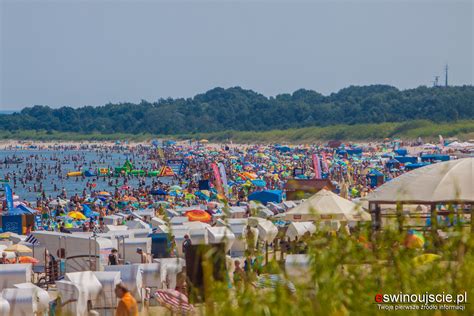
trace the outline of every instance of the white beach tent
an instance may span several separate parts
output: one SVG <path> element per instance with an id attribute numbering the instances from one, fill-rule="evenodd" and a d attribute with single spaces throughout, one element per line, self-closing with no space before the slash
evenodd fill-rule
<path id="1" fill-rule="evenodd" d="M 40 314 L 43 313 L 48 312 L 49 308 L 50 297 L 47 291 L 33 284 L 34 283 L 24 282 L 26 283 L 15 284 L 15 288 L 32 290 L 33 297 L 35 302 L 35 307 L 36 313 Z"/>
<path id="2" fill-rule="evenodd" d="M 349 200 L 345 199 L 330 191 L 325 189 L 322 189 L 301 204 L 287 212 L 285 216 L 285 220 L 292 221 L 315 221 L 319 220 L 324 221 L 328 220 L 359 221 L 370 221 L 370 214 L 364 211 L 356 204 Z"/>
<path id="3" fill-rule="evenodd" d="M 230 217 L 233 218 L 242 218 L 245 216 L 246 212 L 246 208 L 237 206 L 231 206 L 229 209 Z"/>
<path id="4" fill-rule="evenodd" d="M 146 223 L 142 220 L 138 219 L 134 219 L 131 221 L 127 221 L 126 225 L 129 229 L 133 230 L 134 229 L 149 229 L 150 227 L 150 225 Z"/>
<path id="5" fill-rule="evenodd" d="M 78 272 L 66 273 L 64 279 L 73 283 L 81 286 L 86 288 L 87 300 L 96 301 L 99 297 L 102 290 L 102 285 L 96 277 L 93 271 L 81 271 L 83 272 Z"/>
<path id="6" fill-rule="evenodd" d="M 122 222 L 122 217 L 121 217 L 117 215 L 108 215 L 103 217 L 103 221 L 105 225 L 117 225 Z"/>
<path id="7" fill-rule="evenodd" d="M 233 232 L 235 236 L 235 240 L 230 250 L 230 254 L 234 257 L 239 256 L 243 256 L 245 251 L 247 248 L 247 238 L 246 240 L 247 232 L 248 227 L 249 227 L 254 235 L 254 243 L 253 247 L 256 247 L 258 239 L 259 232 L 257 228 L 248 226 L 248 222 L 248 218 L 232 218 L 225 221 L 220 218 L 217 222 L 216 226 L 221 227 L 227 227 Z"/>
<path id="8" fill-rule="evenodd" d="M 446 161 L 422 167 L 406 173 L 382 185 L 366 197 L 369 202 L 392 203 L 399 201 L 412 204 L 422 203 L 451 202 L 449 201 L 464 202 L 474 202 L 474 158 L 466 158 L 462 159 Z"/>
<path id="9" fill-rule="evenodd" d="M 167 225 L 167 222 L 166 221 L 162 219 L 157 217 L 153 217 L 151 220 L 152 229 L 153 228 L 157 228 L 162 225 Z"/>
<path id="10" fill-rule="evenodd" d="M 129 231 L 133 232 L 133 236 L 136 238 L 147 238 L 152 232 L 151 226 L 147 228 L 140 228 L 132 229 Z"/>
<path id="11" fill-rule="evenodd" d="M 160 263 L 154 262 L 153 263 L 143 264 L 138 264 L 140 273 L 141 273 L 142 277 L 142 288 L 149 288 L 154 289 L 161 288 L 161 282 Z"/>
<path id="12" fill-rule="evenodd" d="M 31 234 L 37 239 L 41 246 L 46 248 L 49 252 L 55 256 L 57 256 L 59 249 L 64 249 L 66 256 L 66 272 L 85 271 L 90 270 L 92 266 L 97 270 L 101 270 L 104 265 L 107 265 L 107 255 L 113 246 L 113 242 L 109 239 L 100 237 L 93 237 L 91 233 L 87 234 L 82 233 L 78 234 L 70 234 L 46 231 L 35 231 Z"/>
<path id="13" fill-rule="evenodd" d="M 127 231 L 128 229 L 128 227 L 124 225 L 105 225 L 105 230 L 106 234 L 108 232 L 123 231 Z"/>
<path id="14" fill-rule="evenodd" d="M 10 316 L 10 306 L 9 302 L 0 295 L 0 316 Z"/>
<path id="15" fill-rule="evenodd" d="M 58 294 L 61 298 L 61 303 L 64 304 L 62 308 L 65 315 L 71 315 L 84 316 L 88 315 L 87 296 L 87 288 L 82 285 L 74 283 L 70 281 L 60 280 L 55 282 Z"/>
<path id="16" fill-rule="evenodd" d="M 170 224 L 174 226 L 175 225 L 181 225 L 185 222 L 187 222 L 189 221 L 188 217 L 184 216 L 176 216 L 170 219 Z"/>
<path id="17" fill-rule="evenodd" d="M 122 283 L 126 286 L 137 301 L 141 301 L 142 277 L 138 264 L 131 265 L 111 265 L 105 266 L 105 271 L 120 271 L 120 276 Z"/>
<path id="18" fill-rule="evenodd" d="M 118 250 L 121 257 L 125 262 L 136 263 L 141 263 L 141 256 L 137 252 L 137 248 L 141 248 L 145 254 L 151 254 L 151 238 L 126 238 L 120 246 Z"/>
<path id="19" fill-rule="evenodd" d="M 92 302 L 93 308 L 98 309 L 116 308 L 118 300 L 115 294 L 115 286 L 121 282 L 121 273 L 118 271 L 94 271 L 93 273 L 102 286 L 101 292 L 99 294 L 98 298 Z"/>
<path id="20" fill-rule="evenodd" d="M 215 244 L 223 242 L 225 243 L 225 250 L 226 252 L 230 250 L 235 240 L 235 234 L 228 228 L 224 226 L 224 227 L 207 227 L 209 245 L 210 244 Z"/>
<path id="21" fill-rule="evenodd" d="M 180 216 L 180 213 L 178 211 L 171 209 L 167 209 L 165 210 L 167 217 L 171 218 Z"/>
<path id="22" fill-rule="evenodd" d="M 156 227 L 154 233 L 163 233 L 167 234 L 171 231 L 170 230 L 169 226 L 165 225 L 160 225 Z"/>
<path id="23" fill-rule="evenodd" d="M 197 221 L 193 221 L 191 222 L 187 222 L 183 223 L 183 226 L 187 228 L 189 231 L 189 237 L 190 237 L 193 244 L 208 244 L 208 236 L 206 228 L 211 227 L 209 224 Z"/>
<path id="24" fill-rule="evenodd" d="M 159 263 L 160 267 L 160 273 L 162 288 L 175 289 L 176 283 L 176 279 L 177 273 L 181 272 L 183 267 L 185 266 L 185 260 L 181 258 L 158 258 L 153 260 L 154 263 Z"/>
<path id="25" fill-rule="evenodd" d="M 312 234 L 317 231 L 316 230 L 316 226 L 311 222 L 292 222 L 288 227 L 285 236 L 291 240 L 292 241 L 298 238 L 298 239 L 302 237 L 307 233 Z"/>
<path id="26" fill-rule="evenodd" d="M 14 316 L 21 315 L 24 316 L 29 315 L 33 315 L 38 312 L 38 310 L 34 293 L 34 289 L 7 288 L 2 291 L 1 295 L 4 299 L 8 301 L 10 308 L 9 316 Z"/>
<path id="27" fill-rule="evenodd" d="M 32 272 L 32 264 L 2 264 L 0 267 L 0 290 L 13 287 L 13 285 L 27 282 L 31 282 Z"/>
<path id="28" fill-rule="evenodd" d="M 257 217 L 250 217 L 248 221 L 249 226 L 257 228 L 258 232 L 258 240 L 268 243 L 269 243 L 273 242 L 276 237 L 278 233 L 278 229 L 271 221 Z"/>

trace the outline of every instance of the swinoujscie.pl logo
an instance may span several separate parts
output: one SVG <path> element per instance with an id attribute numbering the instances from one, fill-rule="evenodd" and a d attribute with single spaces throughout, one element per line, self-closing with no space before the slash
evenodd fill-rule
<path id="1" fill-rule="evenodd" d="M 436 294 L 427 292 L 420 294 L 409 294 L 400 292 L 395 294 L 385 294 L 379 293 L 375 295 L 375 301 L 378 305 L 378 309 L 383 310 L 465 310 L 465 305 L 467 302 L 467 292 L 455 294 L 445 293 L 446 292 Z"/>

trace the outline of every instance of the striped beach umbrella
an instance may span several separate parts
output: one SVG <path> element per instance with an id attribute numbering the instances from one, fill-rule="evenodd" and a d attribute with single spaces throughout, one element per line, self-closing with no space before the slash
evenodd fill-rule
<path id="1" fill-rule="evenodd" d="M 275 274 L 263 274 L 259 276 L 258 275 L 257 281 L 255 284 L 257 288 L 276 288 L 282 286 L 287 288 L 291 293 L 295 293 L 296 289 L 293 283 L 283 278 L 279 275 Z"/>
<path id="2" fill-rule="evenodd" d="M 188 303 L 188 298 L 183 294 L 178 291 L 170 289 L 166 289 L 162 290 L 157 290 L 154 295 L 157 301 L 163 306 L 169 309 L 170 311 L 180 313 L 191 313 L 194 311 L 194 307 Z"/>

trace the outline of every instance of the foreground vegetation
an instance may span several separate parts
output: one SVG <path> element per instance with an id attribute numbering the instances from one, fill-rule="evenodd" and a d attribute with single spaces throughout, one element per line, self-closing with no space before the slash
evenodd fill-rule
<path id="1" fill-rule="evenodd" d="M 306 143 L 333 140 L 364 141 L 398 137 L 404 139 L 414 139 L 421 137 L 425 140 L 436 140 L 440 134 L 446 137 L 456 136 L 466 140 L 474 138 L 474 121 L 462 121 L 440 124 L 423 120 L 400 123 L 365 124 L 351 125 L 339 125 L 324 127 L 312 127 L 282 130 L 276 130 L 256 132 L 244 131 L 227 131 L 208 133 L 199 133 L 172 135 L 155 135 L 147 133 L 136 134 L 116 133 L 112 134 L 96 133 L 82 133 L 49 131 L 42 130 L 0 131 L 0 139 L 33 140 L 51 141 L 55 140 L 76 141 L 113 141 L 117 140 L 144 141 L 160 138 L 183 140 L 192 139 L 199 140 L 204 138 L 216 142 L 226 142 L 231 140 L 235 143 L 278 142 Z"/>
<path id="2" fill-rule="evenodd" d="M 337 125 L 376 124 L 417 120 L 428 120 L 439 123 L 444 122 L 456 122 L 463 119 L 474 119 L 474 86 L 438 87 L 420 87 L 403 91 L 388 85 L 372 85 L 370 86 L 352 86 L 326 96 L 314 91 L 301 89 L 291 94 L 281 94 L 274 97 L 266 97 L 251 90 L 246 90 L 238 87 L 226 89 L 216 88 L 192 98 L 164 99 L 152 102 L 109 104 L 97 107 L 88 106 L 76 109 L 69 107 L 54 109 L 44 106 L 37 106 L 23 109 L 20 113 L 0 115 L 0 131 L 43 130 L 54 132 L 153 134 L 178 135 L 202 132 L 209 133 L 221 132 L 229 130 L 242 131 L 266 131 L 310 127 L 324 127 Z"/>
<path id="3" fill-rule="evenodd" d="M 438 311 L 431 309 L 406 312 L 397 312 L 397 315 L 470 315 L 474 312 L 472 301 L 474 297 L 474 239 L 468 229 L 459 227 L 447 229 L 450 237 L 434 246 L 435 242 L 429 232 L 425 234 L 426 243 L 424 248 L 405 248 L 406 231 L 386 230 L 370 238 L 370 227 L 364 227 L 350 236 L 344 234 L 332 235 L 322 231 L 304 239 L 308 246 L 307 252 L 311 258 L 307 271 L 299 278 L 286 274 L 285 269 L 281 262 L 274 260 L 261 268 L 260 273 L 279 274 L 282 278 L 292 281 L 296 286 L 296 293 L 291 293 L 285 285 L 278 286 L 274 289 L 257 289 L 251 284 L 257 275 L 250 273 L 242 289 L 236 291 L 228 289 L 228 282 L 215 282 L 209 273 L 204 276 L 207 296 L 206 304 L 200 306 L 202 315 L 369 315 L 386 315 L 387 310 L 380 310 L 375 300 L 376 294 L 397 294 L 401 292 L 408 294 L 450 294 L 455 295 L 467 292 L 467 301 L 464 311 Z M 430 256 L 437 258 L 427 260 Z M 395 305 L 383 304 L 389 307 Z"/>

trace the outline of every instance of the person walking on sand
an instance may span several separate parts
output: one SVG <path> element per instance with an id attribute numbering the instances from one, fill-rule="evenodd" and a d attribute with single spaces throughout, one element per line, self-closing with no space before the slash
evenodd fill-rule
<path id="1" fill-rule="evenodd" d="M 115 288 L 115 294 L 120 300 L 117 307 L 115 315 L 118 316 L 138 316 L 138 306 L 136 301 L 127 288 L 121 283 L 118 283 Z"/>

